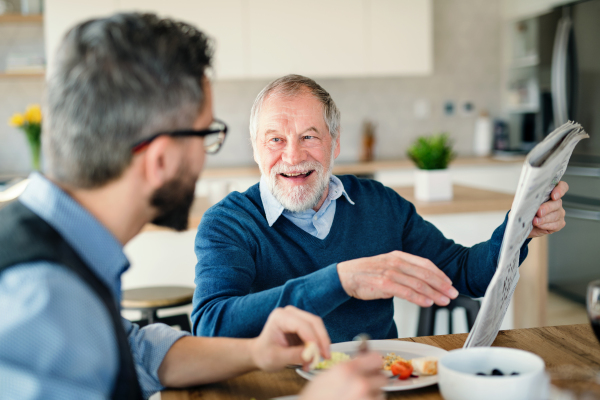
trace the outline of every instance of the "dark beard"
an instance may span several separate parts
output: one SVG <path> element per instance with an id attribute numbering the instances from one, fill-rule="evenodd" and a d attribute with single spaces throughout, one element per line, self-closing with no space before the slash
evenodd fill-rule
<path id="1" fill-rule="evenodd" d="M 182 177 L 171 180 L 155 191 L 150 201 L 151 205 L 158 209 L 158 216 L 151 222 L 154 224 L 174 229 L 180 231 L 187 229 L 188 225 L 189 212 L 195 196 L 195 180 L 190 177 L 185 177 L 181 175 Z"/>

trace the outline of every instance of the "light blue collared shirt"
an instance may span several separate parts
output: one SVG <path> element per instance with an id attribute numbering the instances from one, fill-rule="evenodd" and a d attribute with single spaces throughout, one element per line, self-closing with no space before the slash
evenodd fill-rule
<path id="1" fill-rule="evenodd" d="M 45 261 L 15 265 L 0 275 L 0 399 L 108 399 L 112 393 L 119 366 L 118 349 L 110 316 L 96 294 L 75 273 L 60 265 Z M 121 276 L 130 266 L 119 241 L 97 220 L 67 194 L 42 175 L 34 173 L 27 188 L 19 200 L 59 232 L 85 262 L 103 281 L 112 292 L 118 305 L 121 299 Z M 141 329 L 127 320 L 123 319 L 141 387 L 145 397 L 163 388 L 158 379 L 157 371 L 164 357 L 174 342 L 187 334 L 173 329 L 163 324 L 154 324 Z"/>
<path id="2" fill-rule="evenodd" d="M 329 189 L 327 197 L 318 212 L 311 209 L 303 212 L 295 213 L 285 209 L 270 191 L 265 177 L 261 176 L 259 187 L 260 193 L 268 224 L 272 226 L 281 215 L 282 215 L 304 231 L 322 240 L 326 238 L 329 233 L 333 223 L 336 207 L 336 200 L 343 195 L 350 204 L 354 205 L 344 188 L 342 182 L 335 176 L 331 174 L 329 185 Z"/>

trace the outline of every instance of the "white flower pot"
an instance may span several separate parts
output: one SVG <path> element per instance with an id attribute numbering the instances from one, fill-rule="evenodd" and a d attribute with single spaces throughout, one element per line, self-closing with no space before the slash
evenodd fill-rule
<path id="1" fill-rule="evenodd" d="M 421 201 L 448 201 L 452 199 L 453 195 L 452 182 L 450 173 L 448 169 L 438 170 L 422 170 L 418 169 L 415 173 L 415 179 L 414 192 L 416 200 Z"/>

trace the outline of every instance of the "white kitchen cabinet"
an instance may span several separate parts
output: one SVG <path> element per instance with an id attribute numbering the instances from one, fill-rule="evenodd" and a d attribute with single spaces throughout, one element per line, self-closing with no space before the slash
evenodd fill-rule
<path id="1" fill-rule="evenodd" d="M 300 8 L 294 0 L 249 0 L 249 33 L 250 77 L 276 77 L 294 72 L 314 77 L 424 75 L 432 73 L 432 5 L 430 0 L 306 0 Z"/>
<path id="2" fill-rule="evenodd" d="M 51 63 L 59 43 L 64 35 L 71 27 L 80 22 L 88 19 L 106 16 L 119 12 L 152 12 L 164 17 L 170 17 L 187 22 L 199 27 L 214 40 L 216 49 L 214 64 L 217 79 L 240 78 L 246 76 L 244 41 L 244 35 L 243 28 L 245 23 L 243 17 L 245 0 L 221 0 L 217 1 L 205 0 L 192 1 L 182 0 L 171 0 L 167 2 L 156 0 L 109 0 L 104 2 L 82 1 L 74 2 L 67 0 L 47 0 L 45 15 L 45 38 L 49 64 Z"/>
<path id="3" fill-rule="evenodd" d="M 363 0 L 305 0 L 301 4 L 293 0 L 249 0 L 249 47 L 250 63 L 249 76 L 260 78 L 272 78 L 292 73 L 296 73 L 313 77 L 356 76 L 363 74 L 366 70 L 366 36 Z"/>
<path id="4" fill-rule="evenodd" d="M 433 72 L 433 34 L 432 23 L 433 15 L 431 1 L 399 0 L 371 0 L 367 2 L 368 30 L 367 55 L 367 74 L 372 75 L 425 75 Z"/>
<path id="5" fill-rule="evenodd" d="M 432 72 L 432 0 L 307 0 L 300 3 L 290 0 L 200 0 L 196 1 L 182 0 L 161 1 L 157 0 L 108 0 L 100 3 L 89 0 L 74 2 L 66 0 L 46 0 L 45 33 L 48 58 L 51 63 L 59 42 L 67 30 L 80 21 L 123 11 L 151 12 L 189 22 L 199 27 L 214 39 L 216 46 L 215 67 L 217 79 L 275 78 L 290 73 L 298 73 L 317 78 L 424 75 Z"/>
<path id="6" fill-rule="evenodd" d="M 244 13 L 246 0 L 198 0 L 194 1 L 184 0 L 171 0 L 167 2 L 160 0 L 119 0 L 119 11 L 128 12 L 132 11 L 157 13 L 159 16 L 172 18 L 193 24 L 198 27 L 214 40 L 216 50 L 214 64 L 217 79 L 241 78 L 245 76 L 247 68 L 245 60 L 244 37 L 245 18 Z"/>

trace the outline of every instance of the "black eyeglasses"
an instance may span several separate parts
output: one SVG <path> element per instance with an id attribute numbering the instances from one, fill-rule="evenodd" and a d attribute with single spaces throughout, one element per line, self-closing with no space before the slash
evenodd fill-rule
<path id="1" fill-rule="evenodd" d="M 214 154 L 218 152 L 222 146 L 226 136 L 228 129 L 227 125 L 222 121 L 215 119 L 207 129 L 199 130 L 181 130 L 169 132 L 163 132 L 155 134 L 148 138 L 139 141 L 132 146 L 132 152 L 135 153 L 139 152 L 154 140 L 160 136 L 183 137 L 189 136 L 204 137 L 204 149 L 207 154 Z"/>

